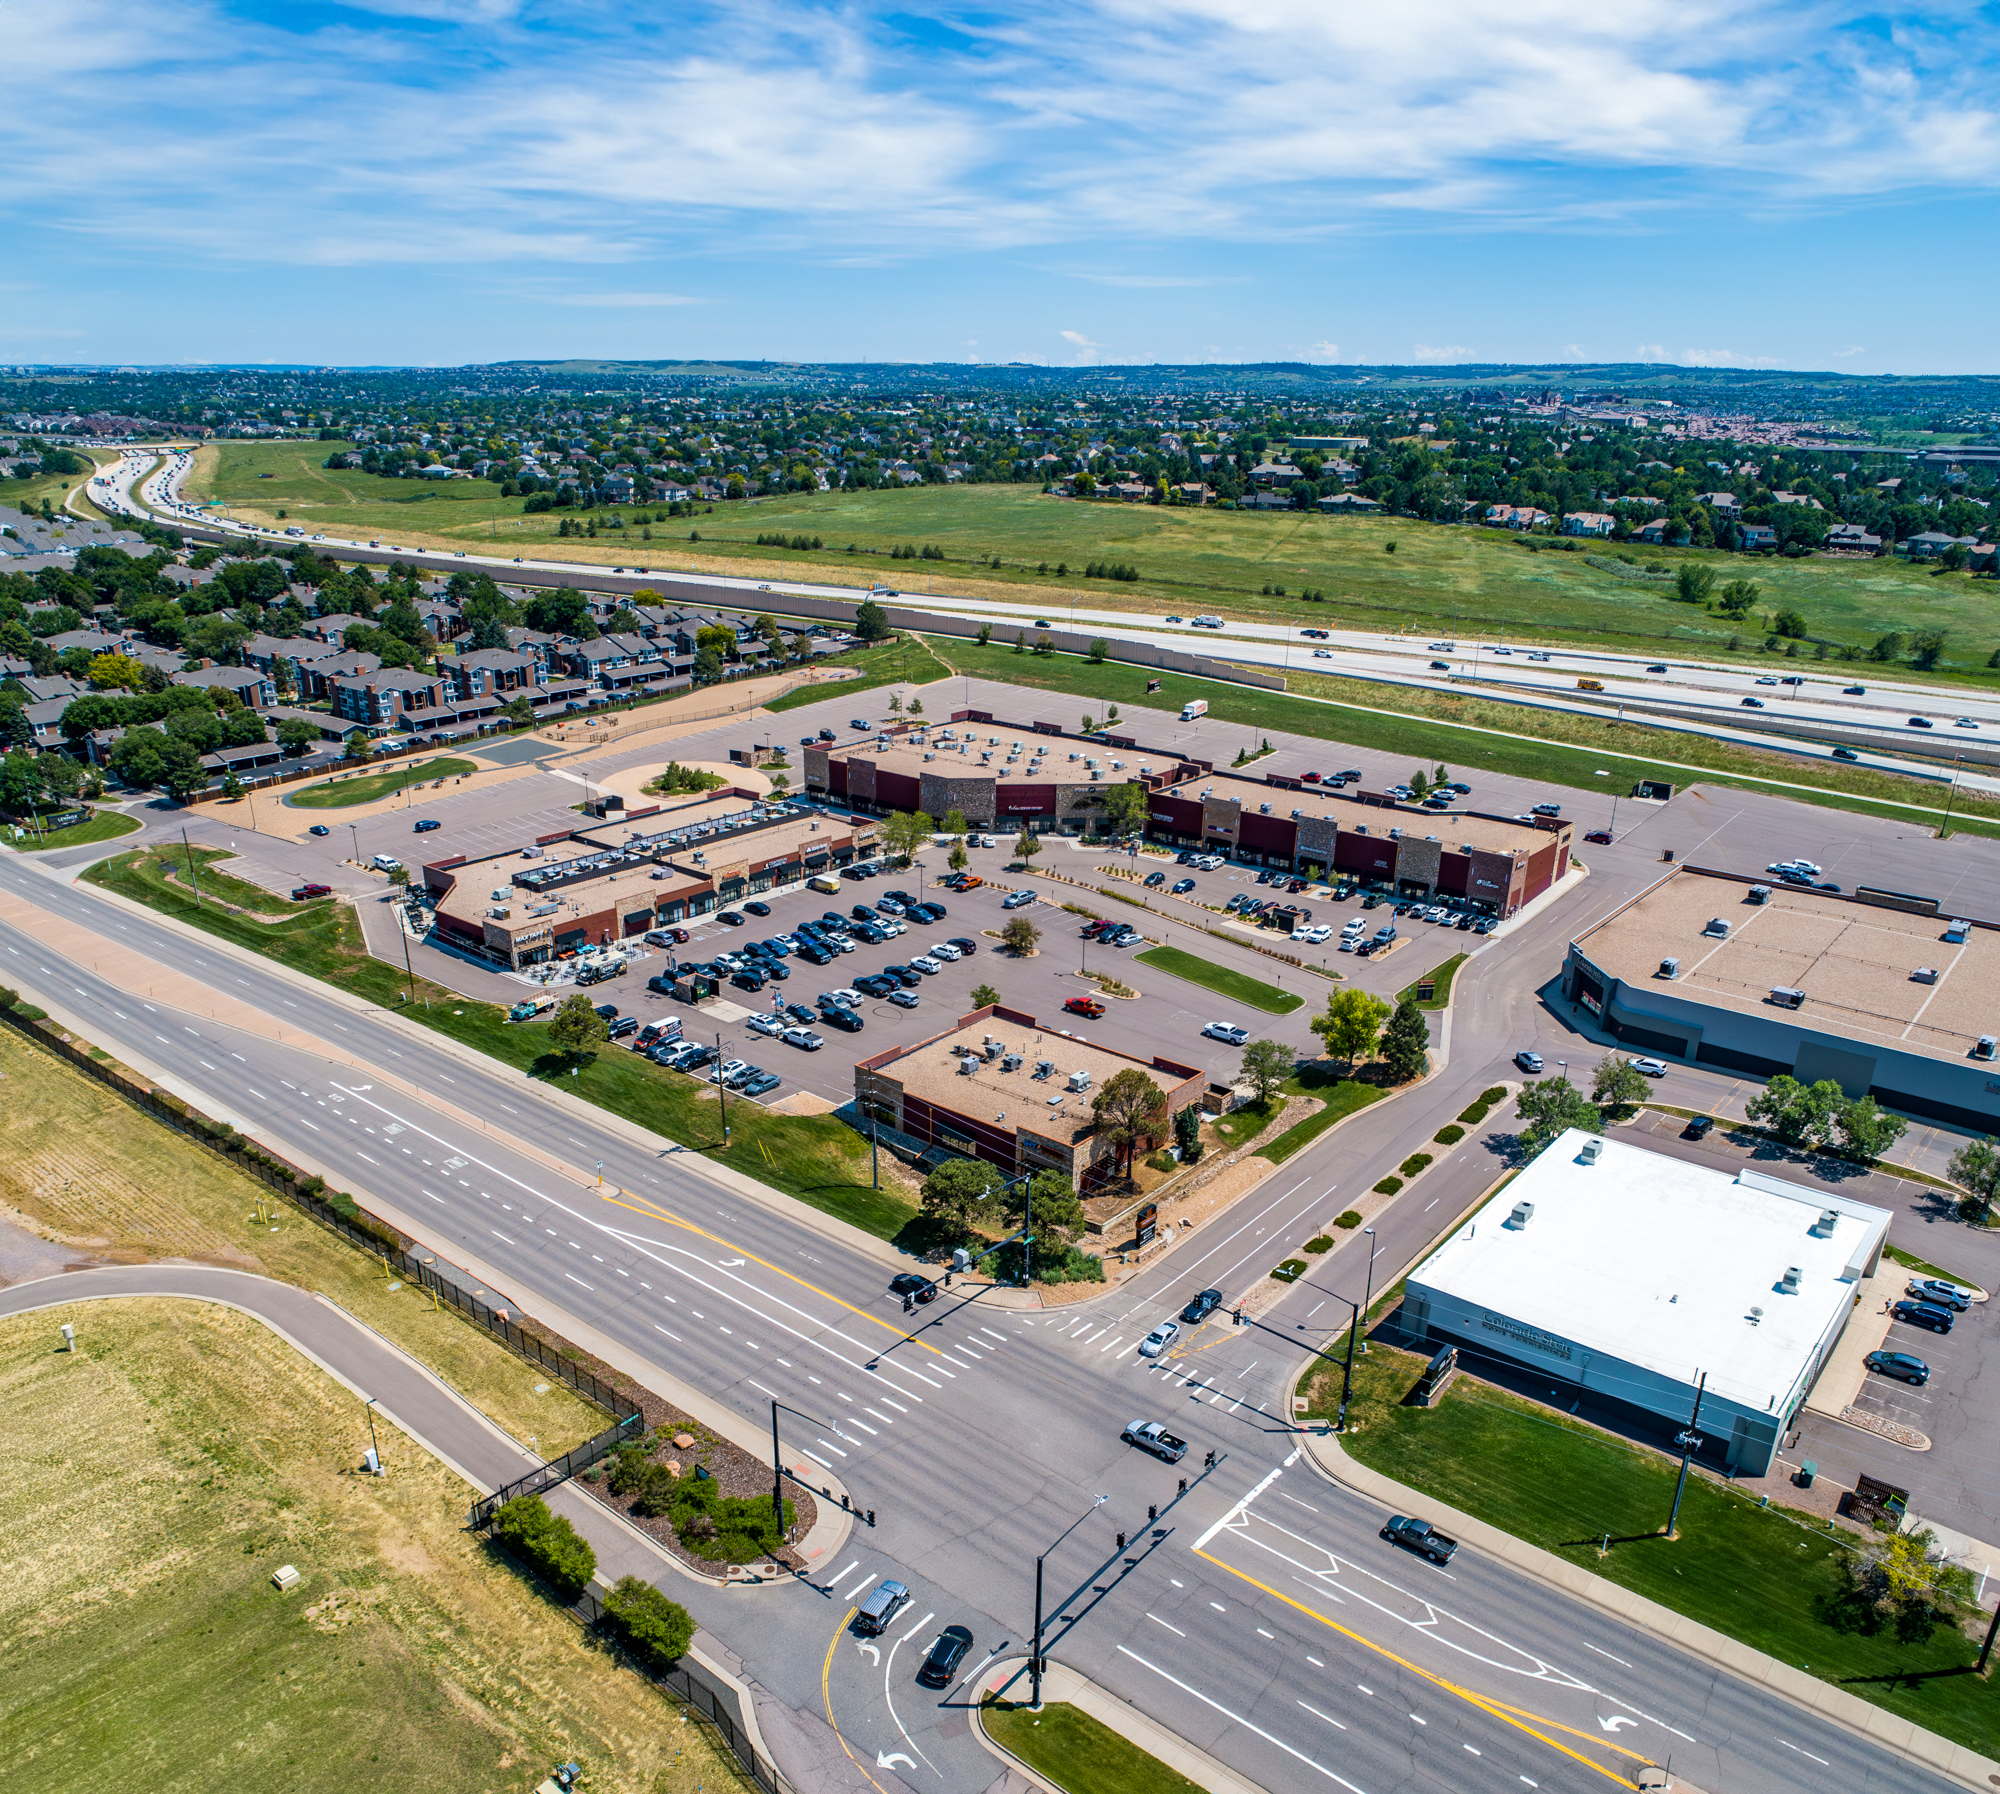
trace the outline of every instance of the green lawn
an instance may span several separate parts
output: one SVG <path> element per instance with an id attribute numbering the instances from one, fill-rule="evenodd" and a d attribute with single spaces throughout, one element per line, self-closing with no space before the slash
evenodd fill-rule
<path id="1" fill-rule="evenodd" d="M 441 757 L 343 777 L 296 792 L 284 800 L 289 806 L 312 809 L 328 809 L 353 806 L 372 802 L 399 792 L 412 785 L 427 783 L 435 779 L 462 777 L 480 770 L 474 762 L 457 758 Z"/>
<path id="2" fill-rule="evenodd" d="M 1703 766 L 1694 774 L 1676 762 L 1682 738 L 1628 724 L 1605 723 L 1605 746 L 1583 747 L 1488 732 L 1458 721 L 1395 713 L 1390 688 L 1366 687 L 1382 708 L 1312 701 L 1309 697 L 1165 673 L 1158 694 L 1147 694 L 1148 670 L 1118 663 L 1093 664 L 1080 655 L 1016 653 L 1008 646 L 934 638 L 933 647 L 956 671 L 1032 689 L 1062 692 L 1120 706 L 1128 712 L 1177 709 L 1192 697 L 1208 701 L 1210 719 L 1243 726 L 1246 745 L 1254 748 L 1267 732 L 1278 730 L 1404 756 L 1429 774 L 1439 762 L 1474 784 L 1480 771 L 1515 776 L 1595 792 L 1628 791 L 1642 778 L 1771 789 L 1770 780 L 1783 782 L 1777 796 L 1910 822 L 1943 820 L 1938 786 L 1926 781 L 1863 772 L 1862 780 L 1883 782 L 1899 804 L 1929 806 L 1931 813 L 1887 808 L 1876 786 L 1850 791 L 1851 770 L 1827 771 L 1776 754 L 1759 774 Z M 1975 814 L 1991 800 L 1955 806 L 1952 827 L 1969 833 L 2000 834 L 2000 822 Z"/>
<path id="3" fill-rule="evenodd" d="M 1311 1093 L 1322 1096 L 1323 1106 L 1317 1111 L 1289 1127 L 1260 1149 L 1260 1155 L 1278 1164 L 1311 1142 L 1335 1123 L 1389 1094 L 1381 1087 L 1349 1079 L 1338 1081 L 1322 1095 L 1324 1087 L 1315 1087 Z"/>
<path id="4" fill-rule="evenodd" d="M 2000 1703 L 1969 1670 L 1978 1643 L 1948 1624 L 1924 1637 L 1899 1638 L 1896 1626 L 1858 1608 L 1839 1569 L 1843 1553 L 1817 1518 L 1757 1504 L 1704 1476 L 1690 1477 L 1675 1542 L 1660 1537 L 1671 1503 L 1676 1466 L 1563 1415 L 1462 1376 L 1436 1409 L 1401 1406 L 1426 1360 L 1378 1344 L 1358 1363 L 1347 1450 L 1370 1467 L 1756 1648 L 1988 1755 L 2000 1750 Z M 1331 1419 L 1337 1411 L 1342 1371 L 1323 1369 L 1304 1390 L 1314 1418 Z"/>
<path id="5" fill-rule="evenodd" d="M 1441 1010 L 1448 1006 L 1455 973 L 1465 962 L 1468 956 L 1462 952 L 1453 956 L 1422 977 L 1414 981 L 1397 994 L 1397 1001 L 1418 1000 L 1418 1007 L 1428 1010 Z M 1427 981 L 1434 983 L 1434 994 L 1429 1000 L 1415 999 L 1418 986 Z"/>
<path id="6" fill-rule="evenodd" d="M 990 1737 L 1068 1794 L 1204 1794 L 1200 1787 L 1079 1708 L 1064 1702 L 1046 1702 L 1038 1715 L 1026 1705 L 987 1697 L 981 1705 L 980 1721 Z"/>
<path id="7" fill-rule="evenodd" d="M 1287 1014 L 1303 1005 L 1303 997 L 1175 948 L 1161 946 L 1140 951 L 1135 958 L 1223 996 L 1270 1014 Z"/>
<path id="8" fill-rule="evenodd" d="M 110 840 L 139 830 L 143 825 L 139 819 L 109 810 L 95 811 L 85 822 L 39 836 L 25 831 L 11 843 L 22 852 L 44 851 Z"/>
<path id="9" fill-rule="evenodd" d="M 950 676 L 951 669 L 932 653 L 923 638 L 910 634 L 889 643 L 854 650 L 819 660 L 817 665 L 859 668 L 861 677 L 834 686 L 816 683 L 800 687 L 765 706 L 769 711 L 778 712 L 887 685 L 902 683 L 927 684 Z"/>
<path id="10" fill-rule="evenodd" d="M 88 870 L 86 878 L 299 970 L 393 1008 L 524 1074 L 560 1087 L 883 1238 L 917 1242 L 924 1234 L 918 1212 L 895 1191 L 871 1188 L 867 1141 L 828 1116 L 798 1117 L 776 1114 L 752 1102 L 730 1100 L 730 1141 L 725 1147 L 718 1105 L 709 1087 L 617 1047 L 605 1047 L 571 1078 L 569 1065 L 548 1048 L 546 1023 L 509 1024 L 503 1008 L 467 999 L 419 979 L 415 1003 L 407 999 L 405 974 L 367 954 L 352 907 L 331 899 L 295 905 L 222 874 L 201 870 L 203 893 L 268 914 L 296 911 L 268 924 L 214 907 L 198 910 L 187 887 L 184 850 L 137 852 L 117 856 Z M 227 855 L 203 848 L 193 853 L 199 868 Z"/>
<path id="11" fill-rule="evenodd" d="M 1669 599 L 1673 584 L 1608 570 L 1618 551 L 1573 553 L 1501 532 L 1392 520 L 1059 501 L 1030 486 L 974 485 L 863 493 L 794 494 L 720 506 L 695 518 L 636 525 L 633 506 L 610 511 L 631 525 L 596 537 L 600 551 L 662 568 L 721 556 L 778 574 L 865 585 L 878 579 L 916 596 L 929 589 L 1046 593 L 1051 618 L 1079 591 L 1096 608 L 1195 610 L 1329 627 L 1404 628 L 1427 634 L 1511 636 L 1728 657 L 1731 636 L 1742 634 L 1747 659 L 1762 633 Z M 333 444 L 288 442 L 221 445 L 209 495 L 310 526 L 516 554 L 555 544 L 562 512 L 528 515 L 487 481 L 399 481 L 319 466 Z M 1952 634 L 1941 676 L 1983 682 L 1995 637 L 1990 586 L 1908 561 L 1742 557 L 1697 550 L 1625 550 L 1673 572 L 1688 559 L 1711 564 L 1721 581 L 1748 576 L 1763 588 L 1758 609 L 1799 608 L 1814 636 L 1863 648 L 1885 633 L 1938 627 Z M 1100 558 L 1137 565 L 1137 584 L 1082 580 L 1080 567 Z M 822 551 L 794 551 L 756 546 L 760 531 L 821 535 Z M 888 559 L 894 546 L 940 547 L 946 559 L 911 566 Z M 1318 604 L 1298 596 L 1308 586 L 1331 594 Z"/>
<path id="12" fill-rule="evenodd" d="M 1969 1280 L 1953 1272 L 1942 1268 L 1894 1246 L 1885 1246 L 1884 1253 L 1891 1260 L 1916 1276 L 1938 1278 L 1956 1284 L 1973 1287 Z"/>

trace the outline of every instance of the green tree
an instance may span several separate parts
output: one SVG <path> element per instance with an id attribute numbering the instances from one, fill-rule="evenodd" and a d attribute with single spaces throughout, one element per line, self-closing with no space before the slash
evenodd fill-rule
<path id="1" fill-rule="evenodd" d="M 1274 1040 L 1258 1040 L 1250 1043 L 1243 1049 L 1239 1076 L 1252 1084 L 1258 1104 L 1267 1104 L 1296 1069 L 1293 1049 Z"/>
<path id="2" fill-rule="evenodd" d="M 1111 787 L 1106 793 L 1106 824 L 1109 832 L 1119 835 L 1130 835 L 1142 832 L 1150 814 L 1150 794 L 1144 785 L 1136 781 L 1129 781 Z"/>
<path id="3" fill-rule="evenodd" d="M 373 758 L 373 749 L 369 738 L 364 730 L 357 728 L 349 732 L 345 738 L 342 757 L 344 761 L 351 763 L 365 762 Z"/>
<path id="4" fill-rule="evenodd" d="M 960 840 L 970 832 L 970 824 L 961 809 L 953 808 L 947 812 L 940 826 L 940 832 Z"/>
<path id="5" fill-rule="evenodd" d="M 1429 778 L 1422 768 L 1418 768 L 1410 776 L 1407 782 L 1415 800 L 1420 801 L 1426 796 L 1429 788 Z"/>
<path id="6" fill-rule="evenodd" d="M 1159 1136 L 1167 1127 L 1167 1096 L 1146 1072 L 1136 1066 L 1128 1066 L 1115 1073 L 1096 1093 L 1091 1101 L 1098 1134 L 1118 1151 L 1120 1171 L 1128 1175 L 1133 1151 L 1140 1140 Z"/>
<path id="7" fill-rule="evenodd" d="M 1537 1154 L 1567 1130 L 1573 1128 L 1592 1133 L 1602 1132 L 1602 1115 L 1596 1106 L 1565 1077 L 1529 1081 L 1516 1101 L 1520 1121 L 1525 1124 L 1516 1134 L 1517 1146 L 1528 1155 Z"/>
<path id="8" fill-rule="evenodd" d="M 239 801 L 244 794 L 245 788 L 233 769 L 226 773 L 220 789 L 220 796 L 227 801 Z"/>
<path id="9" fill-rule="evenodd" d="M 1931 670 L 1937 666 L 1947 639 L 1947 632 L 1933 628 L 1914 632 L 1909 639 L 1909 655 L 1912 666 L 1925 670 Z"/>
<path id="10" fill-rule="evenodd" d="M 1025 866 L 1040 851 L 1038 836 L 1024 823 L 1014 845 L 1014 857 Z"/>
<path id="11" fill-rule="evenodd" d="M 726 664 L 721 650 L 712 644 L 706 644 L 698 649 L 693 662 L 693 675 L 697 683 L 705 685 L 715 683 L 723 677 Z"/>
<path id="12" fill-rule="evenodd" d="M 1343 1061 L 1351 1072 L 1360 1059 L 1372 1053 L 1391 1010 L 1385 1001 L 1357 987 L 1346 987 L 1330 993 L 1325 1012 L 1311 1021 L 1311 1030 L 1321 1038 L 1326 1056 Z"/>
<path id="13" fill-rule="evenodd" d="M 606 1626 L 641 1663 L 657 1673 L 669 1670 L 687 1653 L 696 1626 L 688 1611 L 651 1584 L 633 1575 L 622 1576 L 606 1595 L 603 1605 Z"/>
<path id="14" fill-rule="evenodd" d="M 1027 955 L 1035 950 L 1041 937 L 1040 929 L 1025 916 L 1017 914 L 1008 920 L 1001 932 L 1002 944 L 1010 951 L 1018 955 Z"/>
<path id="15" fill-rule="evenodd" d="M 1807 623 L 1801 611 L 1788 607 L 1777 610 L 1772 619 L 1772 631 L 1776 636 L 1787 639 L 1804 639 L 1807 634 Z"/>
<path id="16" fill-rule="evenodd" d="M 1100 638 L 1091 641 L 1088 650 L 1088 659 L 1091 664 L 1103 664 L 1107 657 L 1109 650 L 1108 643 Z"/>
<path id="17" fill-rule="evenodd" d="M 1680 569 L 1676 583 L 1676 597 L 1679 602 L 1696 605 L 1706 605 L 1715 589 L 1715 574 L 1713 568 L 1700 563 L 1687 563 Z"/>
<path id="18" fill-rule="evenodd" d="M 857 607 L 854 630 L 858 638 L 865 643 L 873 643 L 886 639 L 891 632 L 886 610 L 872 599 L 865 599 Z"/>
<path id="19" fill-rule="evenodd" d="M 970 862 L 963 838 L 953 839 L 948 858 L 948 864 L 953 872 L 963 872 Z"/>
<path id="20" fill-rule="evenodd" d="M 1745 1115 L 1750 1121 L 1766 1125 L 1788 1144 L 1804 1149 L 1831 1150 L 1835 1144 L 1835 1121 L 1846 1099 L 1839 1084 L 1828 1078 L 1807 1086 L 1785 1073 L 1771 1078 L 1765 1089 L 1746 1104 Z"/>
<path id="21" fill-rule="evenodd" d="M 1380 1051 L 1383 1064 L 1393 1080 L 1398 1083 L 1407 1082 L 1422 1075 L 1428 1065 L 1429 1047 L 1429 1031 L 1423 1012 L 1414 1000 L 1405 998 L 1397 1006 L 1381 1038 Z"/>
<path id="22" fill-rule="evenodd" d="M 1600 1063 L 1595 1072 L 1591 1089 L 1591 1099 L 1609 1119 L 1620 1118 L 1643 1102 L 1650 1084 L 1645 1075 L 1634 1067 L 1628 1056 L 1613 1054 Z"/>
<path id="23" fill-rule="evenodd" d="M 168 738 L 161 752 L 159 784 L 176 802 L 187 803 L 207 788 L 209 775 L 195 746 L 190 741 Z"/>
<path id="24" fill-rule="evenodd" d="M 1907 1130 L 1908 1123 L 1901 1117 L 1881 1109 L 1872 1096 L 1865 1095 L 1841 1105 L 1834 1118 L 1834 1134 L 1841 1156 L 1859 1164 L 1872 1164 L 1884 1156 Z"/>
<path id="25" fill-rule="evenodd" d="M 2000 1199 L 2000 1140 L 1989 1136 L 1963 1143 L 1947 1164 L 1946 1176 L 1965 1193 L 1958 1204 L 1960 1218 L 1980 1224 L 1988 1221 L 1993 1204 Z"/>
<path id="26" fill-rule="evenodd" d="M 1017 1184 L 1008 1191 L 1006 1221 L 1015 1228 L 1030 1220 L 1035 1238 L 1035 1256 L 1038 1262 L 1063 1255 L 1086 1233 L 1087 1223 L 1083 1208 L 1067 1180 L 1052 1172 L 1036 1172 L 1030 1183 Z M 1032 1213 L 1028 1208 L 1026 1196 L 1032 1192 Z"/>
<path id="27" fill-rule="evenodd" d="M 524 695 L 516 695 L 503 708 L 502 714 L 510 724 L 516 727 L 525 727 L 531 725 L 535 719 L 531 700 Z"/>
<path id="28" fill-rule="evenodd" d="M 1741 620 L 1750 613 L 1760 595 L 1760 589 L 1756 582 L 1744 579 L 1730 581 L 1722 587 L 1717 599 L 1717 608 L 1726 616 Z"/>
<path id="29" fill-rule="evenodd" d="M 970 996 L 970 1002 L 975 1009 L 999 1004 L 1002 996 L 992 985 L 982 982 L 973 989 Z"/>
<path id="30" fill-rule="evenodd" d="M 1000 1172 L 986 1161 L 955 1158 L 943 1162 L 924 1179 L 920 1196 L 922 1211 L 954 1237 L 962 1238 L 997 1218 L 998 1198 L 1004 1179 Z"/>
<path id="31" fill-rule="evenodd" d="M 1183 1163 L 1195 1163 L 1201 1155 L 1202 1145 L 1200 1134 L 1202 1114 L 1199 1103 L 1189 1103 L 1174 1115 L 1175 1143 L 1180 1152 Z"/>
<path id="32" fill-rule="evenodd" d="M 549 1042 L 568 1060 L 574 1062 L 582 1058 L 592 1046 L 609 1040 L 609 1027 L 605 1019 L 598 1015 L 589 997 L 580 993 L 574 993 L 561 999 L 548 1025 Z"/>
<path id="33" fill-rule="evenodd" d="M 912 859 L 917 850 L 929 841 L 937 826 L 925 812 L 891 812 L 881 825 L 880 834 L 884 845 L 893 858 L 906 862 Z"/>

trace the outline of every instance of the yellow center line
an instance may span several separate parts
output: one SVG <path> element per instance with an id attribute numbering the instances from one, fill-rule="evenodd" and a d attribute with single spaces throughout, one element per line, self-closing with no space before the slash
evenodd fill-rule
<path id="1" fill-rule="evenodd" d="M 1432 1685 L 1457 1697 L 1622 1786 L 1630 1787 L 1636 1784 L 1535 1728 L 1538 1724 L 1588 1739 L 1588 1735 L 1534 1715 L 1527 1715 L 1455 1683 L 1415 1663 L 1200 1549 L 1197 1555 Z M 1645 1764 L 1651 1760 L 1606 1740 L 1602 1747 Z"/>
<path id="2" fill-rule="evenodd" d="M 861 1318 L 883 1327 L 900 1338 L 942 1357 L 940 1349 L 796 1274 L 698 1225 L 660 1208 L 643 1197 L 625 1198 L 630 1192 L 614 1196 L 607 1192 L 602 1200 L 661 1223 L 680 1228 L 761 1266 Z"/>
<path id="3" fill-rule="evenodd" d="M 839 1642 L 859 1608 L 851 1606 L 830 1640 L 822 1671 L 822 1690 L 824 1706 L 828 1723 L 850 1759 L 879 1794 L 887 1794 L 848 1745 L 834 1717 L 830 1693 L 830 1671 L 832 1658 Z"/>

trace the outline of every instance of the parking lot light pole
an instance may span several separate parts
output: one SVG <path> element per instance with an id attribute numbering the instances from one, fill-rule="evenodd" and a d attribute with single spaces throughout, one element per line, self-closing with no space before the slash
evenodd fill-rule
<path id="1" fill-rule="evenodd" d="M 1363 1229 L 1363 1234 L 1369 1241 L 1369 1247 L 1366 1271 L 1366 1287 L 1362 1312 L 1365 1314 L 1372 1303 L 1372 1271 L 1378 1249 L 1374 1239 L 1374 1228 L 1370 1226 Z M 1359 1347 L 1360 1354 L 1366 1355 L 1368 1348 L 1364 1332 Z"/>
<path id="2" fill-rule="evenodd" d="M 1108 1495 L 1100 1494 L 1094 1497 L 1092 1507 L 1079 1516 L 1036 1558 L 1035 1617 L 1030 1663 L 1031 1681 L 1031 1710 L 1038 1712 L 1042 1710 L 1042 1683 L 1043 1661 L 1041 1648 L 1043 1628 L 1043 1568 L 1046 1557 L 1054 1552 L 1071 1532 L 1108 1500 Z"/>
<path id="3" fill-rule="evenodd" d="M 716 1083 L 724 1135 L 723 1148 L 728 1150 L 731 1140 L 731 1132 L 727 1114 L 726 1097 L 726 1082 L 722 1075 L 723 1056 L 722 1037 L 718 1029 L 716 1036 Z"/>

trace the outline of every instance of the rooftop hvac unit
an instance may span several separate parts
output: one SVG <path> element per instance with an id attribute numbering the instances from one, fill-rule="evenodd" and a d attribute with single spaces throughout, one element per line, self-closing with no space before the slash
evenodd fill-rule
<path id="1" fill-rule="evenodd" d="M 1726 939 L 1732 931 L 1732 924 L 1726 919 L 1717 917 L 1710 919 L 1704 930 L 1705 935 Z"/>
<path id="2" fill-rule="evenodd" d="M 1666 957 L 1661 960 L 1659 967 L 1659 977 L 1669 980 L 1677 979 L 1679 972 L 1679 959 L 1675 957 Z"/>
<path id="3" fill-rule="evenodd" d="M 1003 1043 L 989 1036 L 983 1046 L 983 1058 L 989 1062 L 995 1058 L 1000 1056 L 1003 1050 Z"/>
<path id="4" fill-rule="evenodd" d="M 1033 1076 L 1037 1079 L 1044 1079 L 1053 1075 L 1055 1068 L 1052 1060 L 1038 1058 Z"/>
<path id="5" fill-rule="evenodd" d="M 1529 1201 L 1520 1201 L 1514 1205 L 1506 1225 L 1511 1229 L 1518 1230 L 1525 1228 L 1532 1219 L 1534 1212 L 1534 1204 Z"/>
<path id="6" fill-rule="evenodd" d="M 976 1070 L 979 1063 L 977 1056 L 968 1054 L 959 1059 L 958 1068 L 960 1075 L 970 1075 Z"/>
<path id="7" fill-rule="evenodd" d="M 1939 975 L 1936 968 L 1926 967 L 1919 967 L 1911 975 L 1913 981 L 1933 986 L 1937 981 Z"/>
<path id="8" fill-rule="evenodd" d="M 1290 812 L 1291 819 L 1300 819 L 1304 817 L 1305 813 L 1302 809 L 1295 807 Z"/>
<path id="9" fill-rule="evenodd" d="M 1068 1080 L 1068 1090 L 1075 1092 L 1080 1092 L 1088 1089 L 1091 1083 L 1091 1074 L 1085 1070 L 1079 1070 L 1071 1073 Z"/>
<path id="10" fill-rule="evenodd" d="M 1805 994 L 1802 990 L 1790 987 L 1775 987 L 1770 991 L 1768 1000 L 1776 1006 L 1792 1009 L 1796 1009 L 1802 1006 Z"/>
<path id="11" fill-rule="evenodd" d="M 1365 836 L 1369 833 L 1368 825 L 1364 823 L 1357 823 L 1354 828 L 1354 833 Z"/>
<path id="12" fill-rule="evenodd" d="M 494 901 L 500 901 L 506 899 L 509 894 L 507 890 L 503 889 L 495 889 L 490 892 L 490 899 Z"/>
<path id="13" fill-rule="evenodd" d="M 1835 1230 L 1838 1220 L 1838 1213 L 1830 1208 L 1822 1210 L 1809 1231 L 1816 1237 L 1830 1237 Z"/>
<path id="14" fill-rule="evenodd" d="M 1005 1053 L 1001 1060 L 1001 1071 L 1010 1072 L 1018 1070 L 1023 1062 L 1023 1056 L 1017 1053 Z"/>
<path id="15" fill-rule="evenodd" d="M 1268 815 L 1271 813 L 1272 806 L 1268 803 L 1261 803 L 1259 809 L 1261 814 Z"/>
<path id="16" fill-rule="evenodd" d="M 1962 943 L 1969 937 L 1970 922 L 1963 919 L 1954 919 L 1949 924 L 1943 939 L 1948 943 L 1957 944 Z"/>
<path id="17" fill-rule="evenodd" d="M 930 762 L 936 758 L 935 752 L 925 752 L 923 758 L 925 762 Z"/>
<path id="18" fill-rule="evenodd" d="M 1069 760 L 1073 762 L 1081 758 L 1081 755 L 1075 751 L 1071 751 L 1068 756 Z"/>
<path id="19" fill-rule="evenodd" d="M 1426 835 L 1426 841 L 1434 844 L 1439 842 L 1440 838 L 1435 835 Z"/>
<path id="20" fill-rule="evenodd" d="M 1746 900 L 1753 905 L 1761 905 L 1767 902 L 1771 894 L 1771 890 L 1769 886 L 1759 884 L 1751 886 L 1748 890 Z"/>
<path id="21" fill-rule="evenodd" d="M 1600 1139 L 1592 1137 L 1584 1142 L 1579 1155 L 1580 1162 L 1587 1164 L 1595 1164 L 1601 1155 L 1604 1142 Z"/>
<path id="22" fill-rule="evenodd" d="M 1784 1294 L 1798 1294 L 1802 1270 L 1797 1266 L 1787 1266 L 1781 1279 L 1781 1288 Z"/>
<path id="23" fill-rule="evenodd" d="M 1399 827 L 1391 827 L 1389 831 L 1389 837 L 1394 840 L 1400 840 L 1403 835 L 1403 830 Z"/>
<path id="24" fill-rule="evenodd" d="M 1972 1050 L 1972 1057 L 1984 1060 L 1994 1060 L 1996 1050 L 1996 1037 L 1989 1035 L 1981 1035 Z"/>
<path id="25" fill-rule="evenodd" d="M 491 919 L 506 919 L 510 913 L 509 909 L 505 907 L 491 908 L 487 913 Z"/>

